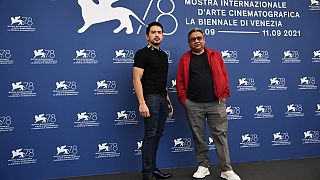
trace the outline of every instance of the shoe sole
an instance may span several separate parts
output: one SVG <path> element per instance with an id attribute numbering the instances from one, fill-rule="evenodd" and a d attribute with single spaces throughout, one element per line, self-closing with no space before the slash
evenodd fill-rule
<path id="1" fill-rule="evenodd" d="M 199 179 L 203 179 L 207 176 L 211 174 L 210 173 L 211 172 L 206 173 L 204 177 L 200 177 L 200 178 L 199 177 L 195 177 L 193 176 L 194 179 Z"/>
<path id="2" fill-rule="evenodd" d="M 221 174 L 220 177 L 227 180 L 229 178 L 223 174 Z"/>

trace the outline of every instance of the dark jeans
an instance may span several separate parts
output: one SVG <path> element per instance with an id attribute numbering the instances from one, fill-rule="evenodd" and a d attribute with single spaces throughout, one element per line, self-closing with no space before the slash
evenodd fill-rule
<path id="1" fill-rule="evenodd" d="M 168 113 L 168 107 L 165 95 L 155 94 L 145 95 L 144 97 L 150 113 L 150 117 L 144 118 L 144 126 L 145 128 L 142 149 L 142 174 L 147 175 L 153 173 L 157 169 L 156 164 L 156 158 L 159 142 L 163 134 L 165 124 Z"/>

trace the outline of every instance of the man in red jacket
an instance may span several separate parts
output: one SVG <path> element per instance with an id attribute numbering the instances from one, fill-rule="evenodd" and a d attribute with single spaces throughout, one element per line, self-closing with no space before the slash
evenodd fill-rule
<path id="1" fill-rule="evenodd" d="M 180 101 L 185 107 L 187 116 L 195 144 L 196 158 L 199 166 L 197 171 L 193 175 L 194 178 L 203 178 L 210 174 L 209 170 L 210 162 L 208 155 L 208 149 L 205 137 L 206 128 L 205 124 L 207 120 L 215 146 L 218 159 L 218 165 L 221 170 L 221 177 L 230 180 L 240 180 L 240 177 L 233 171 L 230 160 L 228 147 L 227 136 L 228 123 L 226 109 L 226 100 L 230 95 L 228 76 L 224 62 L 219 52 L 205 47 L 205 39 L 203 31 L 198 28 L 192 28 L 188 34 L 188 42 L 191 49 L 182 56 L 179 63 L 176 81 L 177 79 L 176 85 L 178 97 Z"/>

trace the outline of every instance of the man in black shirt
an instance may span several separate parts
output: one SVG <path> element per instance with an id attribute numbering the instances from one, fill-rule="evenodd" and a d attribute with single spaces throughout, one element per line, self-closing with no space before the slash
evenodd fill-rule
<path id="1" fill-rule="evenodd" d="M 168 178 L 172 176 L 171 174 L 160 172 L 156 165 L 156 159 L 159 142 L 161 137 L 162 137 L 167 116 L 172 116 L 173 112 L 173 108 L 167 91 L 168 58 L 167 54 L 160 49 L 160 44 L 163 39 L 163 26 L 158 22 L 152 22 L 147 26 L 146 33 L 146 38 L 148 42 L 147 46 L 137 51 L 134 58 L 133 71 L 133 84 L 139 104 L 139 113 L 144 119 L 144 125 L 145 129 L 142 147 L 142 168 L 143 180 L 151 180 Z"/>

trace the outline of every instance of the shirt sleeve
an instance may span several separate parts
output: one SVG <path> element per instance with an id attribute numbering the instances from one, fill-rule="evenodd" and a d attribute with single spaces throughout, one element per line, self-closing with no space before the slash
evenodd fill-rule
<path id="1" fill-rule="evenodd" d="M 144 55 L 143 54 L 140 49 L 139 51 L 137 51 L 134 57 L 134 62 L 133 67 L 138 67 L 144 69 L 145 69 L 146 65 L 146 56 Z"/>

